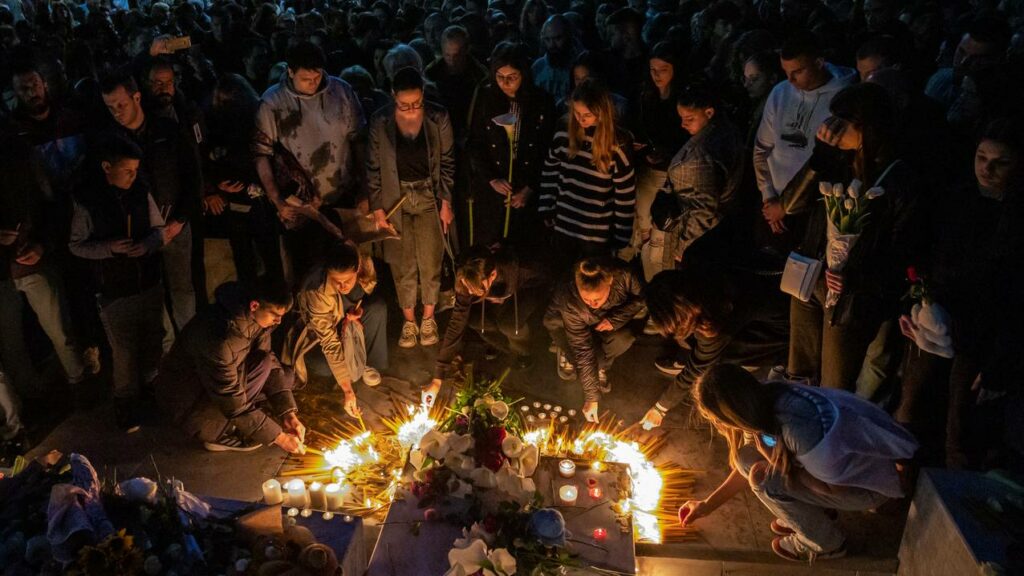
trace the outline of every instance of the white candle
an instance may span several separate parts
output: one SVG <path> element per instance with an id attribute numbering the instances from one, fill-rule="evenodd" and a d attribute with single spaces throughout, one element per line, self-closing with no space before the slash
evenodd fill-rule
<path id="1" fill-rule="evenodd" d="M 557 405 L 553 407 L 553 411 L 557 413 L 558 413 L 562 412 L 563 408 L 562 407 Z"/>
<path id="2" fill-rule="evenodd" d="M 341 485 L 334 483 L 326 484 L 324 491 L 327 509 L 333 511 L 341 509 L 344 496 L 341 489 Z"/>
<path id="3" fill-rule="evenodd" d="M 533 408 L 538 409 L 543 405 L 538 401 L 536 401 L 532 403 Z"/>
<path id="4" fill-rule="evenodd" d="M 275 479 L 268 479 L 262 486 L 263 497 L 266 504 L 271 505 L 276 505 L 281 504 L 283 497 L 280 483 Z"/>
<path id="5" fill-rule="evenodd" d="M 323 484 L 319 482 L 312 482 L 309 486 L 310 507 L 317 510 L 328 510 L 326 497 Z"/>
<path id="6" fill-rule="evenodd" d="M 298 508 L 303 508 L 307 506 L 308 495 L 306 489 L 305 483 L 300 479 L 293 479 L 286 484 L 288 496 L 287 505 Z"/>
<path id="7" fill-rule="evenodd" d="M 548 403 L 544 403 L 546 404 L 543 404 L 543 409 L 546 410 L 551 410 L 552 406 L 552 405 Z"/>
<path id="8" fill-rule="evenodd" d="M 560 487 L 559 494 L 560 499 L 564 505 L 573 506 L 576 502 L 578 494 L 578 491 L 576 487 L 572 485 L 565 485 Z"/>
<path id="9" fill-rule="evenodd" d="M 575 471 L 576 467 L 574 462 L 568 459 L 564 459 L 560 461 L 558 466 L 560 475 L 566 478 L 570 478 L 574 476 Z"/>
<path id="10" fill-rule="evenodd" d="M 529 406 L 527 405 L 522 405 L 520 409 L 521 409 L 521 411 L 525 413 L 525 412 L 529 411 Z"/>

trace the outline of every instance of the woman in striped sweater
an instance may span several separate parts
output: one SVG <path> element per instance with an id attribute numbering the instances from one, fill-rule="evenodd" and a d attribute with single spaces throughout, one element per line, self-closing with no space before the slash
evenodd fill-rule
<path id="1" fill-rule="evenodd" d="M 631 237 L 635 202 L 635 175 L 627 153 L 628 137 L 616 130 L 613 105 L 608 90 L 596 80 L 588 79 L 580 83 L 573 92 L 567 126 L 556 131 L 542 174 L 539 211 L 547 226 L 555 231 L 556 258 L 567 266 L 557 269 L 568 269 L 571 264 L 581 257 L 607 255 L 629 243 Z"/>

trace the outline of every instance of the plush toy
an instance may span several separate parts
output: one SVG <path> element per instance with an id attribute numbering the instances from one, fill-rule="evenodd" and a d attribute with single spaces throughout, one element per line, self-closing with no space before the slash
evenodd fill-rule
<path id="1" fill-rule="evenodd" d="M 911 319 L 916 327 L 914 340 L 918 347 L 922 350 L 944 358 L 953 358 L 954 352 L 949 327 L 951 322 L 947 311 L 938 304 L 934 302 L 925 301 L 914 305 L 911 312 Z"/>

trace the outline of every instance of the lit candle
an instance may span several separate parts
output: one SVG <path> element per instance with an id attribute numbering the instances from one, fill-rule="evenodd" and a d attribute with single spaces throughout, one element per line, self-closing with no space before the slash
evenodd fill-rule
<path id="1" fill-rule="evenodd" d="M 543 420 L 547 418 L 547 414 L 545 412 L 541 412 L 537 414 L 538 419 Z"/>
<path id="2" fill-rule="evenodd" d="M 594 461 L 591 466 L 591 469 L 596 472 L 601 472 L 603 469 L 603 465 L 601 461 Z"/>
<path id="3" fill-rule="evenodd" d="M 317 510 L 326 510 L 328 509 L 326 497 L 323 484 L 319 482 L 312 482 L 309 486 L 310 507 Z"/>
<path id="4" fill-rule="evenodd" d="M 563 408 L 562 407 L 557 405 L 553 407 L 553 411 L 557 413 L 558 413 L 562 412 Z"/>
<path id="5" fill-rule="evenodd" d="M 592 486 L 594 487 L 589 488 L 588 493 L 591 498 L 595 500 L 598 500 L 602 498 L 602 492 L 601 488 L 597 486 Z"/>
<path id="6" fill-rule="evenodd" d="M 354 520 L 353 516 L 349 515 L 345 515 L 343 518 L 344 522 L 349 523 L 350 523 Z"/>
<path id="7" fill-rule="evenodd" d="M 570 478 L 574 476 L 576 467 L 574 462 L 568 459 L 564 459 L 559 462 L 559 472 L 561 476 L 566 478 Z"/>
<path id="8" fill-rule="evenodd" d="M 265 503 L 269 505 L 276 505 L 281 503 L 283 498 L 281 486 L 279 482 L 275 479 L 270 479 L 262 484 L 262 490 Z"/>
<path id="9" fill-rule="evenodd" d="M 312 510 L 308 508 L 303 508 L 300 513 L 301 517 L 306 518 L 311 517 L 312 515 Z"/>
<path id="10" fill-rule="evenodd" d="M 524 405 L 520 407 L 521 411 L 525 413 L 526 412 L 530 409 L 528 405 Z"/>
<path id="11" fill-rule="evenodd" d="M 559 417 L 559 422 L 564 424 L 565 423 L 568 421 L 568 417 L 563 415 Z"/>
<path id="12" fill-rule="evenodd" d="M 344 496 L 340 485 L 336 483 L 330 483 L 324 488 L 324 492 L 326 503 L 326 509 L 333 511 L 339 510 L 342 507 Z"/>
<path id="13" fill-rule="evenodd" d="M 543 409 L 546 410 L 551 410 L 552 406 L 552 405 L 548 403 L 544 403 L 546 404 L 543 404 Z"/>
<path id="14" fill-rule="evenodd" d="M 534 416 L 532 415 L 527 415 L 527 417 L 526 419 L 528 423 L 532 423 L 536 420 Z"/>
<path id="15" fill-rule="evenodd" d="M 327 511 L 329 512 L 324 512 L 322 516 L 323 520 L 328 521 L 332 520 L 334 516 L 334 514 L 335 513 Z"/>
<path id="16" fill-rule="evenodd" d="M 293 507 L 288 509 L 287 514 L 289 517 L 293 518 L 299 515 L 299 511 L 298 508 Z"/>
<path id="17" fill-rule="evenodd" d="M 332 470 L 332 478 L 335 483 L 340 483 L 344 480 L 346 475 L 344 471 L 341 467 L 333 467 Z"/>
<path id="18" fill-rule="evenodd" d="M 604 528 L 595 528 L 593 532 L 593 537 L 595 540 L 600 542 L 605 540 L 607 537 L 607 530 Z"/>
<path id="19" fill-rule="evenodd" d="M 307 500 L 308 496 L 305 484 L 301 479 L 293 479 L 286 484 L 288 495 L 287 505 L 294 507 L 306 507 L 308 504 Z"/>
<path id="20" fill-rule="evenodd" d="M 533 408 L 538 409 L 540 408 L 542 404 L 538 401 L 536 401 L 532 403 Z"/>
<path id="21" fill-rule="evenodd" d="M 568 411 L 568 415 L 573 418 L 576 414 L 576 410 L 574 409 L 569 409 Z"/>
<path id="22" fill-rule="evenodd" d="M 596 478 L 587 478 L 587 483 L 588 487 L 593 487 L 597 486 L 598 482 Z"/>
<path id="23" fill-rule="evenodd" d="M 562 485 L 559 490 L 559 495 L 560 499 L 564 505 L 573 506 L 575 505 L 578 495 L 578 491 L 576 487 L 572 485 Z"/>

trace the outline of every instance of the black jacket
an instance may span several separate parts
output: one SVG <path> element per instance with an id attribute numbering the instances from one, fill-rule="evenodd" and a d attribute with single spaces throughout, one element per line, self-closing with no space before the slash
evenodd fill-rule
<path id="1" fill-rule="evenodd" d="M 545 314 L 545 319 L 561 316 L 570 348 L 570 356 L 573 360 L 587 401 L 594 401 L 600 398 L 597 356 L 594 347 L 593 328 L 607 318 L 614 330 L 621 329 L 632 320 L 644 305 L 641 280 L 629 267 L 616 261 L 613 274 L 613 280 L 608 300 L 598 309 L 592 309 L 581 299 L 574 278 L 558 287 Z"/>
<path id="2" fill-rule="evenodd" d="M 271 354 L 271 329 L 263 329 L 250 317 L 247 300 L 237 284 L 230 282 L 219 287 L 215 294 L 216 301 L 187 323 L 162 363 L 156 386 L 158 399 L 165 412 L 189 433 L 205 439 L 216 434 L 204 428 L 209 421 L 197 407 L 207 398 L 244 438 L 265 444 L 271 444 L 281 432 L 281 427 L 256 405 L 255 399 L 246 396 L 246 359 L 253 354 Z M 297 409 L 291 390 L 285 390 L 268 398 L 274 414 L 279 417 Z"/>
<path id="3" fill-rule="evenodd" d="M 471 295 L 460 283 L 456 285 L 455 296 L 455 306 L 445 331 L 444 339 L 437 358 L 434 374 L 435 378 L 443 378 L 448 376 L 454 358 L 462 349 L 464 333 L 471 320 L 470 312 L 473 305 L 486 300 L 484 306 L 499 306 L 516 298 L 525 291 L 541 289 L 547 284 L 545 271 L 537 264 L 521 260 L 507 249 L 501 249 L 496 254 L 497 261 L 496 265 L 497 275 L 486 297 L 478 297 Z M 526 317 L 516 320 L 525 323 Z"/>

